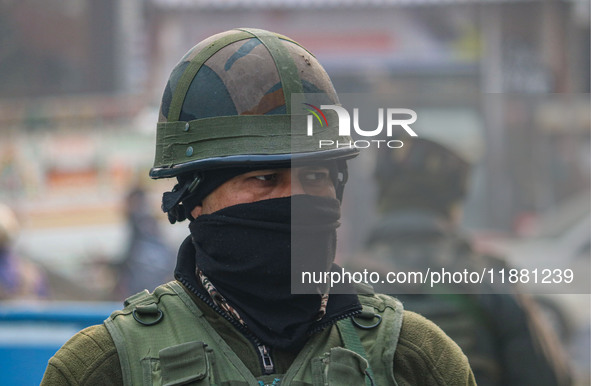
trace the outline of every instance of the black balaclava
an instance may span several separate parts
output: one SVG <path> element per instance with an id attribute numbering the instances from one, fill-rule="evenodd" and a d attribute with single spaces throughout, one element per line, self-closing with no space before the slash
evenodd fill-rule
<path id="1" fill-rule="evenodd" d="M 321 297 L 327 290 L 324 286 L 318 286 L 316 294 L 291 294 L 291 281 L 299 279 L 301 270 L 323 272 L 338 268 L 333 264 L 336 244 L 336 230 L 340 216 L 340 203 L 337 199 L 307 195 L 298 195 L 230 206 L 210 214 L 201 215 L 190 223 L 190 229 L 194 247 L 196 267 L 206 276 L 232 307 L 236 309 L 251 332 L 265 343 L 278 348 L 289 349 L 300 347 L 315 327 L 321 324 L 318 320 Z M 329 302 L 331 312 L 326 315 L 324 321 L 337 320 L 358 310 L 359 304 L 355 295 L 331 295 Z"/>

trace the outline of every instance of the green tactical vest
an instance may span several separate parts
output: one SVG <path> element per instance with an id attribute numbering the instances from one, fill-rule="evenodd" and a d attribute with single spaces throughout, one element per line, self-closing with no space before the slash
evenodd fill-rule
<path id="1" fill-rule="evenodd" d="M 118 352 L 125 385 L 195 385 L 258 386 L 270 383 L 275 378 L 280 378 L 280 386 L 351 385 L 396 385 L 394 378 L 393 359 L 402 322 L 403 308 L 400 302 L 390 296 L 373 294 L 373 290 L 362 287 L 358 296 L 363 308 L 359 316 L 343 320 L 310 338 L 285 374 L 275 374 L 258 378 L 253 375 L 207 321 L 195 303 L 179 283 L 174 281 L 158 287 L 151 295 L 147 290 L 127 299 L 123 310 L 115 312 L 105 321 L 105 325 L 113 339 Z"/>

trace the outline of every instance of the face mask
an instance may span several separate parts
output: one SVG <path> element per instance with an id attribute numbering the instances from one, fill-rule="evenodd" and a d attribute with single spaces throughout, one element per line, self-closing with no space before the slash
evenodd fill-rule
<path id="1" fill-rule="evenodd" d="M 336 241 L 336 229 L 339 225 L 340 205 L 337 199 L 305 195 L 290 196 L 228 207 L 211 214 L 201 215 L 189 225 L 196 252 L 196 265 L 233 308 L 237 310 L 250 331 L 266 343 L 279 348 L 290 348 L 303 343 L 310 328 L 318 319 L 322 294 L 327 289 L 320 287 L 315 289 L 316 294 L 291 294 L 292 264 L 295 272 L 293 279 L 298 280 L 301 270 L 328 271 L 334 260 Z"/>

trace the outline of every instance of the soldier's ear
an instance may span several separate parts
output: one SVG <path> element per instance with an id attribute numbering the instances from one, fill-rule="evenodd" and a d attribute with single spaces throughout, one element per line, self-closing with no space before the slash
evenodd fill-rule
<path id="1" fill-rule="evenodd" d="M 203 210 L 201 205 L 197 206 L 191 211 L 191 216 L 195 219 L 200 215 L 201 215 Z"/>

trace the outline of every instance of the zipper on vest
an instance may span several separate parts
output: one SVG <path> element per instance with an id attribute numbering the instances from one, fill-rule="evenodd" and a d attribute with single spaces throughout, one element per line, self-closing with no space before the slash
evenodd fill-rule
<path id="1" fill-rule="evenodd" d="M 200 299 L 228 321 L 248 339 L 256 348 L 259 355 L 259 361 L 264 375 L 273 374 L 275 371 L 274 364 L 271 358 L 268 348 L 255 336 L 246 328 L 226 313 L 216 305 L 210 297 L 205 295 L 198 291 L 181 276 L 178 280 L 187 288 Z"/>
<path id="2" fill-rule="evenodd" d="M 260 354 L 265 375 L 273 374 L 274 370 L 274 365 L 270 355 L 268 349 L 265 345 L 261 344 L 257 346 L 257 347 Z"/>

